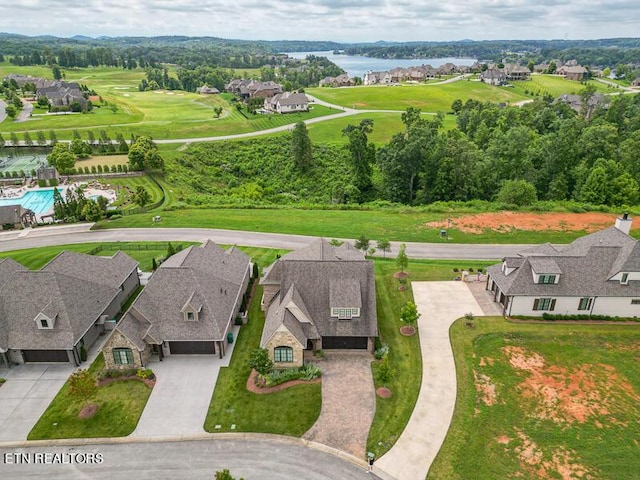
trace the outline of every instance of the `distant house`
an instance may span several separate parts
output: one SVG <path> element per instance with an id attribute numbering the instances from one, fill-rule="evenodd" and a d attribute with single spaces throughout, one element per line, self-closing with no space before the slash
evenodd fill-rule
<path id="1" fill-rule="evenodd" d="M 529 79 L 531 73 L 529 69 L 525 67 L 515 64 L 506 64 L 503 69 L 508 81 L 525 81 Z"/>
<path id="2" fill-rule="evenodd" d="M 5 78 L 8 80 L 15 80 L 19 87 L 22 88 L 24 85 L 29 83 L 34 85 L 38 88 L 43 88 L 51 86 L 55 83 L 55 80 L 50 80 L 38 77 L 28 76 L 17 74 L 10 74 Z"/>
<path id="3" fill-rule="evenodd" d="M 234 79 L 225 87 L 226 91 L 234 94 L 243 99 L 256 97 L 261 98 L 267 98 L 283 92 L 282 86 L 272 81 L 262 82 L 254 80 L 240 79 Z"/>
<path id="4" fill-rule="evenodd" d="M 146 366 L 153 354 L 160 360 L 174 354 L 204 354 L 224 356 L 229 333 L 240 308 L 251 274 L 251 264 L 248 256 L 233 247 L 226 251 L 210 240 L 199 246 L 192 246 L 170 257 L 153 273 L 144 289 L 125 314 L 103 348 L 107 369 L 140 368 Z"/>
<path id="5" fill-rule="evenodd" d="M 583 112 L 583 105 L 582 96 L 575 94 L 565 94 L 555 100 L 555 102 L 561 102 L 566 103 L 575 111 L 579 113 Z M 588 106 L 589 110 L 593 110 L 597 108 L 608 108 L 610 101 L 610 97 L 600 94 L 593 94 L 588 101 Z"/>
<path id="6" fill-rule="evenodd" d="M 115 317 L 134 290 L 138 287 L 137 262 L 120 251 L 111 257 L 100 257 L 65 251 L 60 254 L 38 271 L 30 271 L 13 261 L 5 260 L 0 263 L 0 355 L 5 363 L 56 362 L 80 365 L 82 348 L 89 350 L 105 329 L 105 322 Z"/>
<path id="7" fill-rule="evenodd" d="M 479 79 L 483 82 L 492 85 L 497 86 L 504 85 L 507 81 L 507 77 L 503 70 L 495 68 L 493 69 L 489 69 L 480 74 Z"/>
<path id="8" fill-rule="evenodd" d="M 217 88 L 204 85 L 196 89 L 196 93 L 205 94 L 219 94 L 220 92 Z"/>
<path id="9" fill-rule="evenodd" d="M 631 82 L 631 86 L 634 87 L 640 87 L 640 77 L 637 77 L 636 79 Z"/>
<path id="10" fill-rule="evenodd" d="M 264 291 L 261 305 L 266 317 L 260 345 L 268 350 L 270 357 L 278 367 L 301 366 L 304 362 L 304 353 L 316 350 L 344 349 L 373 351 L 378 333 L 373 262 L 365 260 L 363 253 L 347 243 L 339 247 L 332 246 L 323 238 L 306 247 L 292 252 L 279 259 L 266 270 L 261 281 Z"/>
<path id="11" fill-rule="evenodd" d="M 11 205 L 0 206 L 0 230 L 25 228 L 37 223 L 36 216 L 32 210 L 25 208 L 22 205 L 17 204 Z"/>
<path id="12" fill-rule="evenodd" d="M 393 83 L 392 82 L 392 75 L 388 72 L 376 72 L 370 71 L 365 73 L 363 80 L 364 85 L 389 84 Z"/>
<path id="13" fill-rule="evenodd" d="M 348 74 L 342 74 L 335 77 L 326 77 L 319 82 L 319 86 L 322 87 L 328 86 L 333 88 L 351 86 L 355 85 L 355 81 L 351 78 L 350 78 Z"/>
<path id="14" fill-rule="evenodd" d="M 557 247 L 547 244 L 524 250 L 516 256 L 504 258 L 501 263 L 488 268 L 487 290 L 493 291 L 494 300 L 503 306 L 504 315 L 541 316 L 545 313 L 568 315 L 599 315 L 629 317 L 640 317 L 640 242 L 629 236 L 632 220 L 625 215 L 616 221 L 615 226 L 580 238 L 563 247 Z"/>
<path id="15" fill-rule="evenodd" d="M 36 98 L 46 97 L 51 106 L 58 108 L 71 107 L 72 104 L 76 103 L 80 105 L 81 110 L 87 110 L 88 103 L 78 83 L 70 83 L 62 81 L 55 81 L 52 85 L 36 89 Z"/>
<path id="16" fill-rule="evenodd" d="M 565 79 L 575 81 L 582 81 L 587 78 L 588 70 L 584 67 L 577 65 L 573 65 L 569 66 L 565 65 L 556 69 L 556 74 L 564 76 Z"/>
<path id="17" fill-rule="evenodd" d="M 52 179 L 59 180 L 59 173 L 55 167 L 46 166 L 45 164 L 41 164 L 36 171 L 36 176 L 38 181 L 45 180 L 43 181 L 48 181 Z"/>
<path id="18" fill-rule="evenodd" d="M 282 113 L 304 112 L 309 110 L 309 101 L 305 94 L 301 93 L 296 93 L 287 92 L 275 95 L 272 97 L 265 99 L 264 104 L 265 110 L 273 112 Z"/>
<path id="19" fill-rule="evenodd" d="M 449 62 L 444 64 L 437 68 L 437 74 L 440 75 L 450 75 L 456 72 L 457 68 L 455 64 Z"/>

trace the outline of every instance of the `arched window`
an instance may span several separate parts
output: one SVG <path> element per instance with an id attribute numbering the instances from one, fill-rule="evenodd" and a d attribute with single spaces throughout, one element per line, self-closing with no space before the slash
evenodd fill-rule
<path id="1" fill-rule="evenodd" d="M 113 351 L 114 363 L 117 365 L 133 365 L 133 354 L 131 348 L 114 348 Z"/>
<path id="2" fill-rule="evenodd" d="M 274 362 L 278 363 L 279 362 L 293 362 L 293 348 L 286 346 L 279 346 L 274 348 Z"/>

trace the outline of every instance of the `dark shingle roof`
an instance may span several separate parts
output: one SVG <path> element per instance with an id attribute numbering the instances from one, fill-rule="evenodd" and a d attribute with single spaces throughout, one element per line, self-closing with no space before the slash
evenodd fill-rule
<path id="1" fill-rule="evenodd" d="M 90 282 L 112 288 L 118 288 L 131 274 L 137 267 L 138 263 L 125 253 L 119 251 L 110 257 L 88 255 L 76 252 L 68 251 L 63 251 L 46 265 L 42 269 L 42 271 L 59 273 Z"/>

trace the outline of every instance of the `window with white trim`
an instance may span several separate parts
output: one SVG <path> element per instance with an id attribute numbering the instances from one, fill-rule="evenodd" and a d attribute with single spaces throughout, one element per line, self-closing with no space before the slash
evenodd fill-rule
<path id="1" fill-rule="evenodd" d="M 117 365 L 133 365 L 133 354 L 131 348 L 114 348 L 112 352 L 113 353 L 114 363 Z"/>
<path id="2" fill-rule="evenodd" d="M 293 362 L 293 348 L 286 346 L 279 346 L 274 348 L 274 362 L 278 363 L 289 362 Z"/>
<path id="3" fill-rule="evenodd" d="M 548 298 L 539 298 L 534 300 L 533 311 L 553 311 L 556 303 L 556 299 Z"/>
<path id="4" fill-rule="evenodd" d="M 628 282 L 628 278 L 629 274 L 627 273 L 622 273 L 621 282 L 619 283 L 623 284 L 627 284 Z"/>
<path id="5" fill-rule="evenodd" d="M 638 299 L 632 299 L 631 302 L 632 305 L 640 305 L 640 298 L 636 298 Z"/>
<path id="6" fill-rule="evenodd" d="M 539 275 L 538 279 L 538 283 L 541 284 L 555 284 L 556 276 L 557 275 Z"/>
<path id="7" fill-rule="evenodd" d="M 331 312 L 332 317 L 336 317 L 339 319 L 350 319 L 354 317 L 360 317 L 360 308 L 339 308 L 333 307 Z"/>
<path id="8" fill-rule="evenodd" d="M 590 309 L 592 304 L 593 298 L 589 297 L 585 297 L 580 299 L 579 303 L 578 310 L 588 310 Z"/>

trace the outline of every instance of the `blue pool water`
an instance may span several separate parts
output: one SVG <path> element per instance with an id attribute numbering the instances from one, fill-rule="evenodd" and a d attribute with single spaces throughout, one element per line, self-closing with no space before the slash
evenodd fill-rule
<path id="1" fill-rule="evenodd" d="M 26 208 L 31 210 L 38 215 L 45 214 L 52 210 L 53 206 L 53 189 L 43 189 L 35 191 L 29 191 L 19 198 L 0 198 L 0 206 L 12 205 L 19 204 Z"/>

